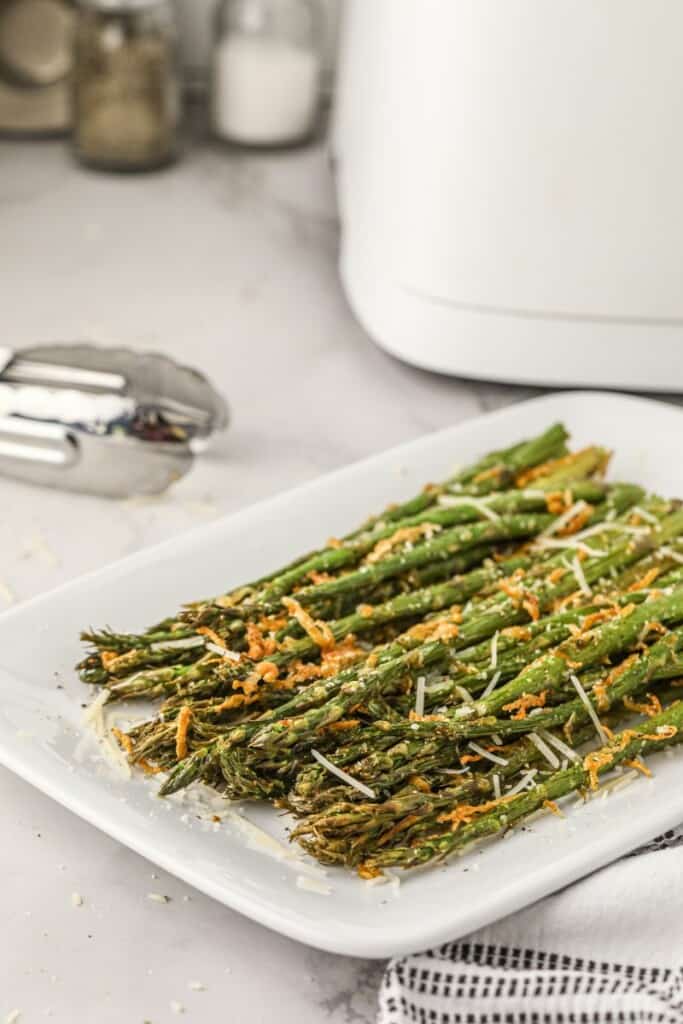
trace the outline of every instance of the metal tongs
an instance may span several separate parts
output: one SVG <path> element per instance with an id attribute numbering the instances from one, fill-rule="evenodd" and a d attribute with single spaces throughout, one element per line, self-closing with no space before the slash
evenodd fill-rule
<path id="1" fill-rule="evenodd" d="M 125 349 L 100 348 L 89 344 L 50 344 L 15 352 L 0 347 L 0 472 L 38 484 L 114 497 L 159 493 L 190 470 L 195 454 L 205 448 L 211 434 L 228 426 L 228 405 L 202 374 L 157 354 L 141 354 Z"/>

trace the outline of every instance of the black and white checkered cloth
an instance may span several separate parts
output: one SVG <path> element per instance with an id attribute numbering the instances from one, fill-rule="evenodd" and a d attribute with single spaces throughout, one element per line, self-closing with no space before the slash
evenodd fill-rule
<path id="1" fill-rule="evenodd" d="M 378 1024 L 683 1024 L 683 884 L 683 826 L 665 834 L 621 860 L 533 906 L 459 941 L 422 953 L 390 961 L 382 982 Z"/>

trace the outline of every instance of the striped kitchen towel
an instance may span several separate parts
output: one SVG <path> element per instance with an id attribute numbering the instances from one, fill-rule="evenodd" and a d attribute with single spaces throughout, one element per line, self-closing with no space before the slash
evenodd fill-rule
<path id="1" fill-rule="evenodd" d="M 378 1024 L 651 1024 L 683 1024 L 683 848 L 683 825 L 578 883 L 460 941 L 425 952 L 390 961 L 381 985 Z"/>

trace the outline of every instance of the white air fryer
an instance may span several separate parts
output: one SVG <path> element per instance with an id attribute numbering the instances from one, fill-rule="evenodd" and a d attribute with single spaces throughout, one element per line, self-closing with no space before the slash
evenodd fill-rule
<path id="1" fill-rule="evenodd" d="M 376 341 L 394 355 L 422 367 L 468 377 L 535 383 L 683 390 L 683 0 L 346 0 L 333 141 L 343 232 L 341 267 L 344 285 L 355 313 Z"/>

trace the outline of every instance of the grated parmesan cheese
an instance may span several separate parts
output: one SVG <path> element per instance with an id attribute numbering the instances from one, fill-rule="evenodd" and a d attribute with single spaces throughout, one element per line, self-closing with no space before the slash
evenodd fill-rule
<path id="1" fill-rule="evenodd" d="M 570 567 L 576 579 L 582 593 L 587 597 L 592 597 L 592 592 L 587 582 L 581 563 L 576 555 L 571 562 Z"/>
<path id="2" fill-rule="evenodd" d="M 234 662 L 240 662 L 240 654 L 227 648 L 222 647 L 212 641 L 206 641 L 205 645 L 208 650 L 219 655 L 220 656 Z"/>
<path id="3" fill-rule="evenodd" d="M 569 746 L 553 734 L 546 730 L 540 729 L 536 732 L 546 743 L 552 746 L 569 761 L 577 762 L 581 760 L 580 756 Z"/>
<path id="4" fill-rule="evenodd" d="M 425 700 L 425 689 L 426 679 L 423 675 L 417 678 L 416 686 L 415 705 L 415 713 L 418 717 L 422 717 L 424 714 Z"/>
<path id="5" fill-rule="evenodd" d="M 524 774 L 520 780 L 511 789 L 507 791 L 506 796 L 509 797 L 516 795 L 525 789 L 529 788 L 529 785 L 533 780 L 537 773 L 538 769 L 531 769 L 524 773 Z"/>
<path id="6" fill-rule="evenodd" d="M 606 796 L 608 792 L 613 792 L 630 784 L 639 778 L 639 773 L 632 768 L 620 775 L 608 781 L 601 786 L 601 790 Z"/>
<path id="7" fill-rule="evenodd" d="M 540 500 L 545 503 L 547 496 L 547 492 L 540 489 L 526 488 L 519 492 L 519 496 L 528 499 Z"/>
<path id="8" fill-rule="evenodd" d="M 679 564 L 683 564 L 683 555 L 682 555 L 669 546 L 663 546 L 659 549 L 661 553 L 670 558 L 675 562 Z"/>
<path id="9" fill-rule="evenodd" d="M 156 892 L 149 892 L 147 895 L 147 899 L 153 902 L 161 903 L 162 904 L 166 904 L 170 902 L 170 898 L 163 894 Z"/>
<path id="10" fill-rule="evenodd" d="M 656 516 L 638 505 L 631 506 L 630 512 L 637 515 L 645 521 L 657 526 L 659 525 L 659 521 Z"/>
<path id="11" fill-rule="evenodd" d="M 376 795 L 374 791 L 363 783 L 355 779 L 342 769 L 337 767 L 316 749 L 312 749 L 311 752 L 316 761 L 341 780 L 354 788 L 371 799 L 376 799 Z"/>
<path id="12" fill-rule="evenodd" d="M 132 774 L 131 768 L 126 756 L 114 739 L 107 732 L 103 735 L 98 737 L 98 741 L 99 747 L 106 759 L 122 778 L 131 778 Z"/>
<path id="13" fill-rule="evenodd" d="M 640 536 L 650 532 L 648 527 L 636 527 L 625 523 L 607 522 L 589 527 L 573 535 L 573 540 L 584 540 L 599 533 L 613 531 L 620 532 L 636 536 Z"/>
<path id="14" fill-rule="evenodd" d="M 576 675 L 572 673 L 570 679 L 579 697 L 586 708 L 588 714 L 595 728 L 601 743 L 605 745 L 609 742 L 608 738 L 600 721 L 593 705 Z"/>
<path id="15" fill-rule="evenodd" d="M 528 738 L 542 755 L 554 769 L 558 769 L 560 765 L 559 759 L 556 755 L 538 734 L 532 731 L 528 733 Z"/>
<path id="16" fill-rule="evenodd" d="M 398 873 L 395 872 L 390 869 L 385 868 L 384 873 L 388 879 L 394 895 L 398 895 L 401 884 L 401 879 Z"/>
<path id="17" fill-rule="evenodd" d="M 310 864 L 299 856 L 292 849 L 285 846 L 263 829 L 242 814 L 229 810 L 223 815 L 226 820 L 238 826 L 247 839 L 248 848 L 267 854 L 288 867 L 296 868 L 300 873 L 308 874 L 313 877 L 324 878 L 326 874 L 325 870 L 317 865 Z"/>
<path id="18" fill-rule="evenodd" d="M 498 654 L 498 645 L 499 631 L 496 631 L 492 637 L 491 646 L 491 650 L 490 669 L 495 670 L 497 666 Z"/>
<path id="19" fill-rule="evenodd" d="M 37 530 L 27 541 L 24 547 L 24 554 L 28 557 L 38 556 L 42 558 L 46 564 L 53 568 L 59 567 L 60 563 L 59 558 L 50 546 L 43 534 Z"/>
<path id="20" fill-rule="evenodd" d="M 581 551 L 590 557 L 605 557 L 609 552 L 594 548 L 582 541 L 576 541 L 573 537 L 566 540 L 545 537 L 540 539 L 534 543 L 534 547 L 540 550 L 564 550 L 570 548 Z"/>
<path id="21" fill-rule="evenodd" d="M 82 718 L 84 724 L 93 726 L 98 731 L 100 724 L 104 732 L 103 708 L 110 696 L 110 692 L 107 688 L 103 688 L 99 694 L 84 711 Z"/>
<path id="22" fill-rule="evenodd" d="M 84 901 L 81 895 L 77 892 L 73 892 L 71 896 L 71 902 L 73 907 L 79 907 L 83 906 Z"/>
<path id="23" fill-rule="evenodd" d="M 540 533 L 539 537 L 546 537 L 554 534 L 563 528 L 580 513 L 584 511 L 588 506 L 584 500 L 579 500 L 572 505 L 567 511 L 557 518 L 547 527 Z"/>
<path id="24" fill-rule="evenodd" d="M 437 504 L 443 507 L 447 507 L 470 506 L 481 513 L 481 515 L 495 522 L 499 521 L 501 517 L 496 511 L 489 507 L 484 499 L 479 499 L 467 496 L 461 497 L 455 497 L 448 495 L 442 495 L 437 500 Z"/>
<path id="25" fill-rule="evenodd" d="M 495 772 L 492 776 L 492 780 L 494 797 L 496 800 L 500 800 L 502 795 L 500 776 Z"/>
<path id="26" fill-rule="evenodd" d="M 160 651 L 180 649 L 188 649 L 205 645 L 204 637 L 200 636 L 193 636 L 171 640 L 167 640 L 154 642 L 150 646 L 150 650 L 155 651 Z"/>
<path id="27" fill-rule="evenodd" d="M 100 749 L 106 758 L 123 777 L 130 778 L 132 774 L 128 760 L 123 751 L 110 735 L 105 719 L 104 708 L 110 696 L 110 690 L 104 687 L 100 693 L 85 710 L 82 717 L 83 724 L 92 729 L 97 739 Z"/>
<path id="28" fill-rule="evenodd" d="M 469 748 L 479 755 L 495 764 L 502 766 L 507 766 L 509 762 L 504 758 L 487 750 L 475 742 L 472 741 L 468 744 Z"/>
<path id="29" fill-rule="evenodd" d="M 491 679 L 483 692 L 482 691 L 481 698 L 483 699 L 489 696 L 495 688 L 499 681 L 502 674 L 502 670 L 498 670 Z"/>

